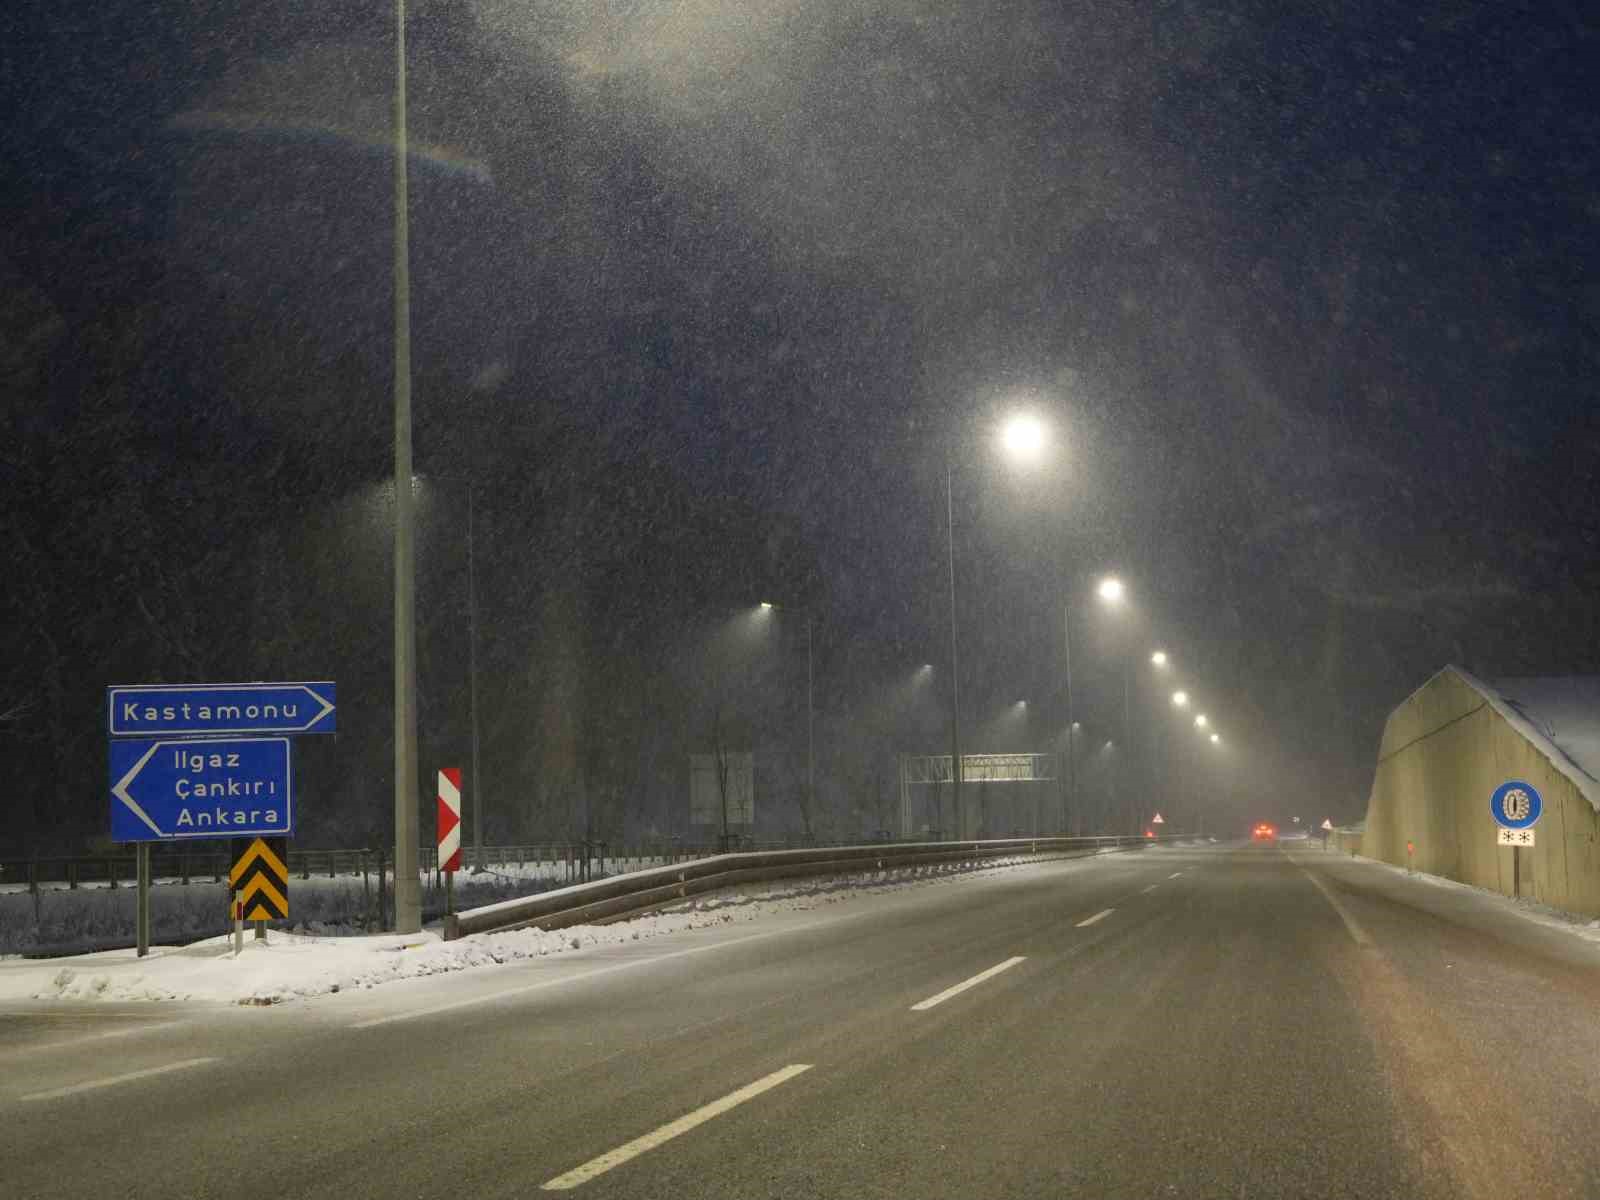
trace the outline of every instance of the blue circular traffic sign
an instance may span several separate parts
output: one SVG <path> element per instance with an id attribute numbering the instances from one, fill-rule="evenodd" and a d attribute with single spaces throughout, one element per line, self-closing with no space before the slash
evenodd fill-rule
<path id="1" fill-rule="evenodd" d="M 1500 785 L 1492 795 L 1490 803 L 1491 815 L 1500 826 L 1509 829 L 1525 829 L 1535 825 L 1542 813 L 1542 798 L 1532 785 L 1520 780 L 1511 780 Z"/>

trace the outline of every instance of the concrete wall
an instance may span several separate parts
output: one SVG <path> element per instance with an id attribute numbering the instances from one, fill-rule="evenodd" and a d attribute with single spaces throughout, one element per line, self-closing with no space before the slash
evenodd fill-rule
<path id="1" fill-rule="evenodd" d="M 1534 785 L 1544 800 L 1543 816 L 1535 828 L 1536 846 L 1521 850 L 1520 895 L 1567 911 L 1600 917 L 1600 818 L 1575 786 L 1553 766 L 1543 753 L 1508 724 L 1476 689 L 1448 670 L 1435 677 L 1394 712 L 1386 726 L 1369 804 L 1361 854 L 1404 867 L 1407 862 L 1406 841 L 1413 843 L 1415 869 L 1513 895 L 1513 849 L 1496 845 L 1496 825 L 1489 812 L 1489 797 L 1507 779 L 1520 778 Z"/>

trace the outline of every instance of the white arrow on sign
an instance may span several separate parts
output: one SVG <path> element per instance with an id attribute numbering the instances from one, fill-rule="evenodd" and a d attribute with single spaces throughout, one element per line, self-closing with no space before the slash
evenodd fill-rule
<path id="1" fill-rule="evenodd" d="M 1164 819 L 1158 811 L 1152 819 L 1152 824 L 1165 824 Z"/>
<path id="2" fill-rule="evenodd" d="M 165 836 L 163 831 L 134 799 L 127 789 L 130 784 L 164 743 L 157 740 L 122 778 L 112 787 L 112 793 L 121 801 L 160 838 Z"/>

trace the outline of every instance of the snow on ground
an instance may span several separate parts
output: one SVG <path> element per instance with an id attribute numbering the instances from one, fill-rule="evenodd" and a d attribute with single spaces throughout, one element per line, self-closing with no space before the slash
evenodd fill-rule
<path id="1" fill-rule="evenodd" d="M 231 936 L 213 937 L 184 947 L 154 947 L 142 961 L 129 949 L 44 960 L 0 959 L 0 1000 L 203 1001 L 245 1004 L 268 1004 L 375 986 L 400 980 L 518 961 L 590 947 L 627 943 L 685 930 L 755 919 L 774 912 L 796 911 L 903 888 L 943 884 L 999 869 L 1030 865 L 1035 860 L 1016 858 L 963 869 L 905 869 L 794 881 L 780 886 L 747 885 L 681 902 L 659 913 L 616 923 L 550 932 L 528 929 L 443 942 L 438 933 L 334 936 L 273 931 L 263 945 L 247 929 L 242 956 L 233 958 Z"/>
<path id="2" fill-rule="evenodd" d="M 117 889 L 98 881 L 70 889 L 64 884 L 42 884 L 36 896 L 25 885 L 0 885 L 0 956 L 45 948 L 90 949 L 133 942 L 136 887 L 125 881 Z M 289 890 L 290 912 L 296 931 L 358 933 L 376 916 L 376 875 L 292 876 Z M 187 885 L 177 878 L 155 879 L 151 891 L 152 939 L 157 942 L 184 942 L 218 934 L 228 927 L 228 885 L 197 876 Z M 541 892 L 569 882 L 568 864 L 563 861 L 496 864 L 479 873 L 459 872 L 455 886 L 458 909 Z M 426 911 L 442 911 L 443 901 L 430 873 L 422 873 L 423 901 Z M 661 865 L 661 859 L 629 858 L 625 867 Z"/>
<path id="3" fill-rule="evenodd" d="M 1461 893 L 1475 897 L 1504 912 L 1535 924 L 1560 931 L 1589 942 L 1600 944 L 1600 919 L 1591 919 L 1524 898 L 1514 898 L 1494 890 L 1356 855 L 1340 852 L 1337 862 L 1352 861 L 1422 885 Z M 1316 858 L 1308 858 L 1306 862 L 1314 862 Z"/>

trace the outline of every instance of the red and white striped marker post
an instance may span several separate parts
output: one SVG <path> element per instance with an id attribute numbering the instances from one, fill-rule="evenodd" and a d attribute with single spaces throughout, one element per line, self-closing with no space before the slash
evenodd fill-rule
<path id="1" fill-rule="evenodd" d="M 453 913 L 453 875 L 460 868 L 462 855 L 461 846 L 461 768 L 441 768 L 438 773 L 437 810 L 438 863 L 445 879 L 446 913 Z"/>

